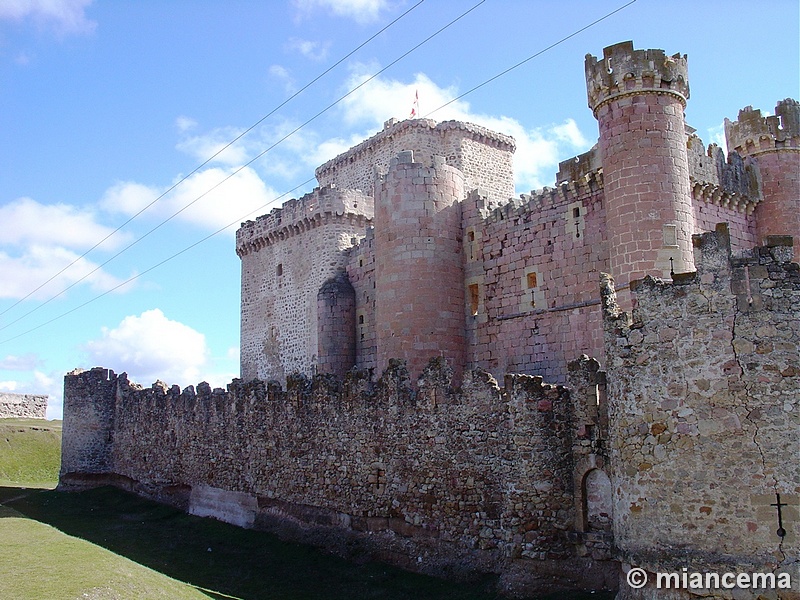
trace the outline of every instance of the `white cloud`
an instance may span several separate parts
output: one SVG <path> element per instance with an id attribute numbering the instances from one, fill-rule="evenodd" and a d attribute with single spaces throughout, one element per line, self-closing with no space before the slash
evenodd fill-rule
<path id="1" fill-rule="evenodd" d="M 23 298 L 40 285 L 45 284 L 31 296 L 36 299 L 47 299 L 79 281 L 89 285 L 95 292 L 104 292 L 120 286 L 124 281 L 101 269 L 94 263 L 65 248 L 34 245 L 27 248 L 21 255 L 12 256 L 0 250 L 0 271 L 3 275 L 3 284 L 0 288 L 0 298 Z M 131 285 L 126 285 L 114 290 L 121 292 L 129 289 Z M 52 282 L 43 283 L 52 277 Z"/>
<path id="2" fill-rule="evenodd" d="M 235 169 L 216 167 L 200 171 L 187 179 L 145 213 L 152 218 L 165 219 L 180 211 L 176 218 L 200 227 L 214 231 L 231 224 L 230 232 L 234 232 L 240 221 L 260 215 L 270 209 L 264 207 L 274 201 L 279 194 L 267 186 L 253 169 L 247 167 L 234 174 Z M 120 182 L 107 190 L 101 201 L 102 206 L 108 210 L 121 212 L 129 215 L 136 214 L 160 194 L 161 190 L 133 182 Z"/>
<path id="3" fill-rule="evenodd" d="M 227 146 L 245 130 L 231 127 L 216 128 L 210 132 L 185 138 L 177 144 L 177 148 L 193 157 L 201 163 L 214 156 L 213 162 L 231 166 L 240 165 L 247 162 L 248 152 L 246 143 L 243 139 Z"/>
<path id="4" fill-rule="evenodd" d="M 3 0 L 0 4 L 0 20 L 22 21 L 31 18 L 37 25 L 53 27 L 59 34 L 92 32 L 97 24 L 86 17 L 85 10 L 94 0 Z"/>
<path id="5" fill-rule="evenodd" d="M 291 50 L 295 50 L 310 60 L 319 62 L 327 58 L 330 43 L 325 43 L 295 38 L 291 38 L 287 44 L 287 48 Z"/>
<path id="6" fill-rule="evenodd" d="M 454 100 L 460 92 L 454 87 L 441 87 L 420 72 L 413 82 L 407 83 L 379 77 L 368 82 L 344 99 L 340 106 L 344 121 L 351 126 L 365 126 L 372 132 L 381 128 L 383 123 L 391 117 L 402 119 L 408 118 L 417 92 L 419 96 L 420 115 L 440 121 L 453 120 L 471 122 L 514 137 L 517 145 L 514 161 L 516 185 L 521 192 L 553 184 L 559 162 L 589 149 L 592 145 L 579 130 L 576 123 L 572 119 L 547 127 L 527 128 L 515 119 L 503 116 L 492 116 L 473 112 L 466 100 Z M 368 73 L 378 70 L 374 65 L 356 65 L 346 88 L 351 89 L 368 79 Z M 337 140 L 331 140 L 332 145 L 339 145 Z"/>
<path id="7" fill-rule="evenodd" d="M 390 3 L 386 0 L 294 0 L 294 4 L 298 8 L 301 17 L 308 17 L 314 14 L 319 10 L 323 10 L 336 16 L 350 18 L 361 24 L 372 22 L 378 19 L 382 12 L 390 7 Z"/>
<path id="8" fill-rule="evenodd" d="M 46 413 L 46 419 L 61 419 L 63 412 L 63 374 L 54 372 L 46 373 L 34 369 L 25 379 L 0 381 L 0 390 L 21 394 L 48 395 L 48 401 Z"/>
<path id="9" fill-rule="evenodd" d="M 110 235 L 115 230 L 97 222 L 95 214 L 91 211 L 64 204 L 45 205 L 24 196 L 0 207 L 0 245 L 23 246 L 34 244 L 63 247 L 78 250 L 86 250 Z M 101 244 L 100 249 L 113 250 L 130 241 L 130 235 L 123 232 L 117 232 Z"/>
<path id="10" fill-rule="evenodd" d="M 140 316 L 126 316 L 115 329 L 103 328 L 101 337 L 88 342 L 84 348 L 92 364 L 110 368 L 118 372 L 127 372 L 132 381 L 148 385 L 159 379 L 169 383 L 183 386 L 196 384 L 200 379 L 202 371 L 207 365 L 209 352 L 203 334 L 184 324 L 168 319 L 159 308 L 143 312 Z"/>
<path id="11" fill-rule="evenodd" d="M 19 356 L 13 355 L 8 355 L 4 358 L 0 360 L 0 370 L 21 371 L 31 370 L 41 364 L 41 360 L 36 354 L 31 353 Z M 2 388 L 2 383 L 0 383 L 0 388 Z"/>
<path id="12" fill-rule="evenodd" d="M 297 90 L 294 79 L 291 76 L 289 71 L 283 66 L 275 64 L 269 67 L 269 74 L 281 82 L 287 94 L 291 95 Z"/>
<path id="13" fill-rule="evenodd" d="M 714 143 L 718 145 L 727 156 L 727 142 L 724 127 L 724 122 L 719 125 L 708 129 L 708 144 Z"/>
<path id="14" fill-rule="evenodd" d="M 176 126 L 180 133 L 184 133 L 193 129 L 197 127 L 197 122 L 193 119 L 186 116 L 182 115 L 176 118 Z"/>

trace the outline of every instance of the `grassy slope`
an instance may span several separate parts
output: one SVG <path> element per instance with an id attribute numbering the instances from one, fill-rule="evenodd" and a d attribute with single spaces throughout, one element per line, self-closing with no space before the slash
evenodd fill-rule
<path id="1" fill-rule="evenodd" d="M 27 497 L 8 502 L 13 508 L 38 521 L 51 524 L 63 532 L 87 540 L 168 576 L 217 593 L 210 596 L 273 600 L 323 599 L 328 600 L 380 599 L 395 600 L 486 600 L 496 597 L 481 584 L 459 585 L 374 563 L 356 564 L 331 556 L 311 547 L 283 542 L 266 533 L 243 529 L 213 520 L 195 517 L 112 488 L 100 488 L 83 492 L 32 491 Z"/>
<path id="2" fill-rule="evenodd" d="M 169 579 L 163 575 L 86 541 L 69 536 L 52 527 L 27 518 L 13 510 L 0 506 L 0 587 L 4 600 L 71 599 L 86 598 L 97 599 L 134 600 L 139 598 L 173 600 L 207 600 L 209 596 L 186 584 Z"/>
<path id="3" fill-rule="evenodd" d="M 14 484 L 30 487 L 53 487 L 57 482 L 61 456 L 61 421 L 49 421 L 33 419 L 0 419 L 0 485 Z"/>

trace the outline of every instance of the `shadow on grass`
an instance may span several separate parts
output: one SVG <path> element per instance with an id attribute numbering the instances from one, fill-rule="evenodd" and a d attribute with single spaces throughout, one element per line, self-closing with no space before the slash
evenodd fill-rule
<path id="1" fill-rule="evenodd" d="M 0 501 L 28 517 L 55 527 L 65 533 L 89 541 L 166 575 L 194 586 L 210 597 L 218 599 L 275 600 L 323 599 L 328 600 L 382 599 L 393 600 L 488 600 L 498 597 L 493 591 L 496 581 L 490 577 L 467 584 L 458 584 L 415 574 L 377 563 L 355 564 L 307 546 L 284 542 L 267 533 L 243 529 L 210 519 L 199 518 L 110 487 L 78 492 L 62 492 L 0 487 Z M 553 595 L 564 600 L 609 599 L 614 595 L 598 594 Z"/>

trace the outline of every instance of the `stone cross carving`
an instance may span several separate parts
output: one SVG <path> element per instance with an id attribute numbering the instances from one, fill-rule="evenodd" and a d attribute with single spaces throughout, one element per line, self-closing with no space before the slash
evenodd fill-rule
<path id="1" fill-rule="evenodd" d="M 777 510 L 778 524 L 779 526 L 776 533 L 779 537 L 784 538 L 786 535 L 786 531 L 783 527 L 782 520 L 782 507 L 788 505 L 785 503 L 781 503 L 780 498 L 780 494 L 776 492 L 776 503 L 772 503 L 771 506 L 775 506 Z"/>

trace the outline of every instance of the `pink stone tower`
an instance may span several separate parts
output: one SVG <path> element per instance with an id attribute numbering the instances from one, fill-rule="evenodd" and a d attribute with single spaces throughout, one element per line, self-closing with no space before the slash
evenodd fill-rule
<path id="1" fill-rule="evenodd" d="M 632 42 L 624 42 L 605 48 L 602 60 L 587 54 L 585 66 L 589 106 L 599 122 L 599 145 L 603 171 L 611 272 L 620 288 L 648 274 L 668 279 L 672 270 L 677 273 L 694 270 L 691 237 L 694 232 L 694 221 L 691 200 L 684 111 L 689 94 L 686 56 L 666 56 L 663 50 L 634 50 Z"/>
<path id="2" fill-rule="evenodd" d="M 389 359 L 396 358 L 405 360 L 412 376 L 417 378 L 432 356 L 444 356 L 453 369 L 457 381 L 463 369 L 465 338 L 464 294 L 461 234 L 461 201 L 464 197 L 464 176 L 457 168 L 446 165 L 443 157 L 434 157 L 432 167 L 413 162 L 413 151 L 404 151 L 392 160 L 387 174 L 376 185 L 375 240 L 376 274 L 376 313 L 377 369 L 379 373 L 387 367 Z"/>
<path id="3" fill-rule="evenodd" d="M 740 111 L 738 120 L 734 122 L 725 119 L 725 129 L 729 153 L 735 151 L 745 158 L 755 162 L 758 168 L 762 200 L 755 209 L 756 228 L 760 245 L 768 235 L 790 235 L 800 241 L 800 103 L 791 98 L 778 102 L 773 116 L 763 117 L 760 111 L 748 107 Z M 800 252 L 795 248 L 794 252 L 795 260 L 800 256 Z"/>

